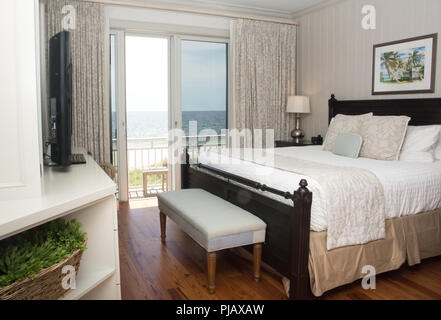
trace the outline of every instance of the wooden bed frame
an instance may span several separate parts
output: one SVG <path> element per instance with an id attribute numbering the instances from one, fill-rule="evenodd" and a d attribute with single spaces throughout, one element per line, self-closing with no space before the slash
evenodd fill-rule
<path id="1" fill-rule="evenodd" d="M 262 260 L 286 277 L 290 279 L 290 299 L 307 299 L 312 297 L 310 286 L 308 267 L 311 207 L 313 194 L 307 189 L 307 180 L 302 180 L 298 189 L 294 191 L 281 191 L 242 177 L 199 163 L 192 163 L 187 149 L 185 163 L 181 165 L 182 180 L 182 188 L 202 188 L 248 211 L 262 219 L 267 224 L 266 241 L 263 247 Z M 376 115 L 406 115 L 412 118 L 410 125 L 424 125 L 441 124 L 441 98 L 420 99 L 362 100 L 338 101 L 333 94 L 329 102 L 329 121 L 338 114 L 357 115 L 372 112 Z M 292 200 L 293 205 L 289 205 L 271 198 L 258 190 L 270 193 Z"/>

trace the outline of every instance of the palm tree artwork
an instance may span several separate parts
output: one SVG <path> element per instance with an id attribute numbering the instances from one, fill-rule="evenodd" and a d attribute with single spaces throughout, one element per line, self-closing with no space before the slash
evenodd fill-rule
<path id="1" fill-rule="evenodd" d="M 416 81 L 420 81 L 424 79 L 424 67 L 425 47 L 417 48 L 401 51 L 403 52 L 395 51 L 386 52 L 381 55 L 381 67 L 386 70 L 387 78 L 384 74 L 381 78 L 381 82 L 388 83 L 401 83 L 406 82 L 410 83 Z M 414 80 L 414 71 L 418 69 L 418 77 Z"/>
<path id="2" fill-rule="evenodd" d="M 410 75 L 410 81 L 413 81 L 413 69 L 419 67 L 420 67 L 421 55 L 421 53 L 417 50 L 415 50 L 408 54 L 408 57 L 407 64 Z"/>
<path id="3" fill-rule="evenodd" d="M 381 66 L 386 68 L 388 76 L 388 79 L 392 79 L 392 72 L 390 72 L 396 68 L 396 66 L 397 58 L 395 57 L 399 54 L 396 52 L 386 52 L 382 55 L 381 60 Z"/>
<path id="4" fill-rule="evenodd" d="M 373 45 L 372 78 L 372 95 L 390 94 L 435 93 L 435 70 L 437 54 L 436 52 L 438 36 L 436 33 L 429 35 L 378 44 Z"/>

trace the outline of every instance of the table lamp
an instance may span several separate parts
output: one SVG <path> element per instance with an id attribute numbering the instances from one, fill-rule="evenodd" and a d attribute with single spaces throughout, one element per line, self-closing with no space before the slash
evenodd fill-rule
<path id="1" fill-rule="evenodd" d="M 310 113 L 310 102 L 309 97 L 303 96 L 289 96 L 288 99 L 286 111 L 288 113 L 294 113 L 296 122 L 295 129 L 292 130 L 291 135 L 294 139 L 296 143 L 300 143 L 302 138 L 304 137 L 304 132 L 300 128 L 300 114 L 305 113 Z"/>

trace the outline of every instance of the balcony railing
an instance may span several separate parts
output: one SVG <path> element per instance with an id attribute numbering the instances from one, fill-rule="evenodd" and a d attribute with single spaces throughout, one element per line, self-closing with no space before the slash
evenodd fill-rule
<path id="1" fill-rule="evenodd" d="M 127 139 L 127 152 L 129 188 L 129 195 L 130 199 L 141 198 L 154 195 L 163 190 L 163 180 L 164 176 L 160 174 L 147 175 L 144 179 L 148 179 L 147 184 L 147 194 L 144 193 L 143 186 L 143 172 L 147 170 L 167 168 L 168 162 L 168 137 L 155 137 L 153 138 L 133 138 Z M 188 145 L 190 141 L 197 141 L 197 145 L 203 150 L 223 147 L 226 143 L 225 135 L 208 135 L 206 136 L 191 136 L 183 137 L 183 146 Z M 114 139 L 112 149 L 113 162 L 118 171 L 116 139 Z M 197 158 L 197 148 L 192 148 L 190 151 L 193 158 Z"/>

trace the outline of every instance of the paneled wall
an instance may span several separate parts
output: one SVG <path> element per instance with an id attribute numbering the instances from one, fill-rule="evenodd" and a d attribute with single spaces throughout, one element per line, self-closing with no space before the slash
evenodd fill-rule
<path id="1" fill-rule="evenodd" d="M 327 101 L 332 93 L 336 94 L 337 99 L 373 99 L 398 98 L 441 97 L 441 39 L 438 40 L 437 69 L 436 89 L 434 94 L 415 95 L 371 96 L 372 68 L 372 52 L 374 44 L 397 40 L 434 33 L 438 33 L 441 38 L 441 0 L 343 0 L 326 7 L 300 15 L 296 19 L 300 24 L 298 42 L 298 88 L 299 94 L 311 96 L 312 113 L 303 117 L 303 126 L 308 136 L 326 133 L 328 122 L 328 108 Z M 377 17 L 377 29 L 367 31 L 362 29 L 361 22 L 363 16 L 360 11 L 365 4 L 375 5 Z"/>
<path id="2" fill-rule="evenodd" d="M 40 195 L 40 140 L 38 124 L 39 105 L 40 97 L 39 91 L 38 46 L 38 0 L 0 0 L 0 39 L 2 39 L 2 46 L 0 52 L 0 201 L 19 199 Z"/>

